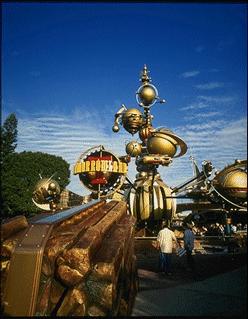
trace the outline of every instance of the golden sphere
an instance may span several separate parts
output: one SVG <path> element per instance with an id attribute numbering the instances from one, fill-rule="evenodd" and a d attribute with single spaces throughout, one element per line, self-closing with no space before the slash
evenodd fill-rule
<path id="1" fill-rule="evenodd" d="M 39 180 L 35 186 L 35 188 L 33 194 L 33 200 L 39 204 L 44 204 L 48 203 L 51 198 L 54 200 L 58 199 L 60 194 L 60 187 L 58 183 L 54 180 L 52 180 L 48 178 L 44 178 L 40 180 Z"/>
<path id="2" fill-rule="evenodd" d="M 123 126 L 129 133 L 133 134 L 137 132 L 141 127 L 143 123 L 143 119 L 142 114 L 138 109 L 132 108 L 133 109 L 129 109 L 123 114 L 122 118 L 122 122 Z"/>
<path id="3" fill-rule="evenodd" d="M 247 176 L 246 172 L 237 170 L 237 171 L 230 172 L 226 177 L 225 181 L 224 182 L 224 187 L 239 188 L 247 188 Z"/>
<path id="4" fill-rule="evenodd" d="M 135 141 L 133 141 L 129 142 L 126 146 L 126 153 L 132 157 L 135 157 L 141 154 L 142 148 L 141 144 Z"/>
<path id="5" fill-rule="evenodd" d="M 115 132 L 115 133 L 119 131 L 119 126 L 118 125 L 114 125 L 112 128 L 113 132 Z"/>
<path id="6" fill-rule="evenodd" d="M 139 97 L 142 102 L 145 106 L 148 106 L 153 103 L 156 97 L 156 92 L 154 88 L 152 86 L 148 85 L 144 85 L 139 92 Z"/>
<path id="7" fill-rule="evenodd" d="M 147 143 L 147 149 L 150 154 L 155 154 L 166 155 L 172 158 L 176 153 L 177 149 L 176 144 L 177 146 L 177 142 L 173 139 L 171 137 L 167 136 L 164 134 L 153 134 L 148 138 Z"/>
<path id="8" fill-rule="evenodd" d="M 179 157 L 185 154 L 187 150 L 187 146 L 185 142 L 179 137 L 176 135 L 170 130 L 166 128 L 161 128 L 154 131 L 152 131 L 149 138 L 147 140 L 147 148 L 149 153 L 151 154 L 155 154 L 166 155 L 170 157 Z M 180 150 L 176 156 L 176 153 L 179 148 Z"/>
<path id="9" fill-rule="evenodd" d="M 246 198 L 247 194 L 247 174 L 245 171 L 239 170 L 235 170 L 230 172 L 223 176 L 220 180 L 222 187 L 227 191 L 230 196 L 242 198 Z"/>

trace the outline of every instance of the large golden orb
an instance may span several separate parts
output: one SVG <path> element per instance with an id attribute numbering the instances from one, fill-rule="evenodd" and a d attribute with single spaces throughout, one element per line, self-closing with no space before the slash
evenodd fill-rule
<path id="1" fill-rule="evenodd" d="M 151 154 L 155 154 L 166 155 L 170 157 L 173 157 L 176 153 L 177 148 L 176 147 L 176 143 L 175 143 L 168 138 L 156 136 L 153 136 L 149 138 L 147 142 L 147 148 L 149 153 Z"/>
<path id="2" fill-rule="evenodd" d="M 172 158 L 173 157 L 179 157 L 185 154 L 187 150 L 187 146 L 185 142 L 171 131 L 165 128 L 161 128 L 151 132 L 151 133 L 147 140 L 147 149 L 150 154 L 155 154 L 166 155 Z M 176 155 L 178 145 L 180 148 L 180 152 Z"/>
<path id="3" fill-rule="evenodd" d="M 236 170 L 230 172 L 222 176 L 221 175 L 220 181 L 221 185 L 230 196 L 241 198 L 246 198 L 247 194 L 247 174 L 245 171 L 236 169 Z"/>
<path id="4" fill-rule="evenodd" d="M 129 109 L 123 114 L 122 118 L 122 122 L 123 126 L 129 133 L 134 134 L 140 129 L 143 123 L 143 119 L 142 114 L 138 109 L 132 108 L 133 109 Z"/>
<path id="5" fill-rule="evenodd" d="M 39 180 L 35 186 L 35 188 L 33 194 L 33 199 L 36 203 L 41 204 L 46 204 L 53 200 L 53 201 L 57 201 L 59 199 L 60 193 L 60 187 L 58 183 L 54 180 L 48 178 L 44 178 L 40 180 Z"/>
<path id="6" fill-rule="evenodd" d="M 129 142 L 126 146 L 126 153 L 132 157 L 135 157 L 141 154 L 142 148 L 141 144 L 135 141 L 133 141 Z"/>
<path id="7" fill-rule="evenodd" d="M 157 96 L 155 89 L 150 85 L 144 85 L 140 90 L 138 93 L 140 99 L 144 106 L 148 106 L 152 104 L 155 100 Z"/>

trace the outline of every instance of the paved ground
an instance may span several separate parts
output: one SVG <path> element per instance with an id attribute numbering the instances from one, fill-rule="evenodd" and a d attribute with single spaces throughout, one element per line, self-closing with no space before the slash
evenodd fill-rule
<path id="1" fill-rule="evenodd" d="M 247 310 L 247 273 L 246 254 L 241 254 L 233 255 L 229 254 L 227 255 L 195 256 L 197 263 L 199 275 L 197 279 L 192 278 L 191 274 L 186 269 L 185 260 L 174 257 L 173 263 L 174 267 L 174 273 L 170 277 L 157 273 L 157 266 L 156 259 L 151 258 L 146 263 L 144 258 L 138 258 L 139 291 L 136 298 L 132 314 L 132 316 L 186 316 L 190 317 L 195 316 L 207 317 L 211 316 L 222 317 L 235 317 L 246 318 Z"/>

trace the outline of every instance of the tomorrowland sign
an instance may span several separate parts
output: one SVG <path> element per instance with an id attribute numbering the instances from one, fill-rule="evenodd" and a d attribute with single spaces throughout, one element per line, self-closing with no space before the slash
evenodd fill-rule
<path id="1" fill-rule="evenodd" d="M 125 179 L 128 169 L 127 161 L 122 160 L 112 153 L 104 149 L 105 148 L 101 145 L 89 149 L 82 154 L 79 158 L 74 167 L 74 175 L 78 174 L 81 182 L 89 189 L 94 193 L 96 193 L 101 197 L 108 196 L 119 189 L 123 183 Z"/>

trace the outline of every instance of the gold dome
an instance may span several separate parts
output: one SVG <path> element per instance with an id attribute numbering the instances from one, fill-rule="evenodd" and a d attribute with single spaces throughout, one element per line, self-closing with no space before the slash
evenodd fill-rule
<path id="1" fill-rule="evenodd" d="M 169 138 L 162 136 L 164 137 L 156 136 L 156 135 L 148 138 L 147 145 L 148 152 L 151 154 L 155 154 L 166 155 L 170 157 L 173 157 L 176 153 L 177 148 L 176 147 L 176 142 L 173 143 Z"/>
<path id="2" fill-rule="evenodd" d="M 57 200 L 60 194 L 60 187 L 58 183 L 54 180 L 52 180 L 48 178 L 44 178 L 40 180 L 39 180 L 35 186 L 35 188 L 33 194 L 33 200 L 39 204 L 44 204 L 48 203 L 50 199 Z"/>
<path id="3" fill-rule="evenodd" d="M 150 133 L 152 134 L 150 136 L 147 140 L 147 149 L 150 154 L 155 154 L 166 155 L 170 157 L 179 157 L 185 154 L 187 150 L 187 146 L 183 140 L 176 135 L 171 131 L 165 128 L 162 128 Z M 177 151 L 177 146 L 181 147 L 180 148 L 180 152 L 175 156 L 175 155 Z"/>
<path id="4" fill-rule="evenodd" d="M 132 108 L 133 109 L 129 109 L 123 114 L 122 118 L 122 122 L 123 126 L 129 133 L 133 134 L 137 132 L 141 127 L 143 123 L 143 119 L 142 114 L 138 109 Z"/>
<path id="5" fill-rule="evenodd" d="M 242 171 L 233 171 L 227 175 L 225 179 L 224 184 L 223 186 L 227 188 L 247 188 L 247 176 L 246 172 Z"/>
<path id="6" fill-rule="evenodd" d="M 247 174 L 245 171 L 239 170 L 235 170 L 221 177 L 220 181 L 222 186 L 229 195 L 235 197 L 242 198 L 246 198 L 247 194 Z"/>
<path id="7" fill-rule="evenodd" d="M 154 88 L 150 85 L 148 84 L 143 86 L 138 93 L 140 99 L 144 106 L 148 106 L 152 104 L 156 98 L 156 92 Z"/>
<path id="8" fill-rule="evenodd" d="M 126 146 L 126 153 L 132 157 L 135 157 L 141 154 L 142 148 L 141 144 L 135 141 L 133 141 L 129 142 Z"/>

